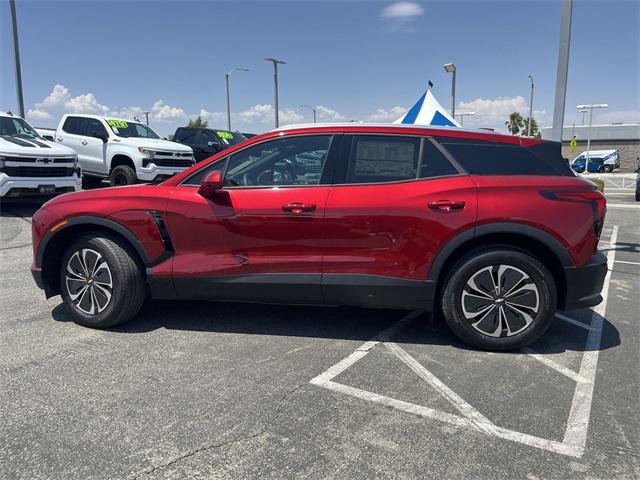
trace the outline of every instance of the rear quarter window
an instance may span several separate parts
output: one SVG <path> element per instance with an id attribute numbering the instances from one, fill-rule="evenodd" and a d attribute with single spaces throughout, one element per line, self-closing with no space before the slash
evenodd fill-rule
<path id="1" fill-rule="evenodd" d="M 546 161 L 540 158 L 527 148 L 516 145 L 470 140 L 465 140 L 449 138 L 439 138 L 438 141 L 468 173 L 478 175 L 557 175 L 562 174 Z"/>

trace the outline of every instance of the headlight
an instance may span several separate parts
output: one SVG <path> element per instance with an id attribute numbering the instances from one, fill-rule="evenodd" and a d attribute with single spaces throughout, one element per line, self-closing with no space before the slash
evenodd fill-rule
<path id="1" fill-rule="evenodd" d="M 138 151 L 144 155 L 151 156 L 152 158 L 155 152 L 154 151 L 144 147 L 138 147 Z"/>

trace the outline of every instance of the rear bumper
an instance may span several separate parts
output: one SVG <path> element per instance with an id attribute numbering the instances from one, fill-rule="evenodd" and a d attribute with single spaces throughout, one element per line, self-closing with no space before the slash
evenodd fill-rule
<path id="1" fill-rule="evenodd" d="M 587 264 L 577 267 L 564 267 L 566 286 L 565 298 L 560 300 L 559 310 L 571 310 L 590 307 L 600 304 L 603 299 L 601 295 L 605 277 L 607 273 L 607 258 L 605 254 L 601 252 L 596 252 Z"/>

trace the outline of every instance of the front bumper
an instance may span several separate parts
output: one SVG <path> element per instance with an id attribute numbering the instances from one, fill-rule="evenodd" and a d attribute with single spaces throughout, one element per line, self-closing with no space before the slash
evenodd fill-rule
<path id="1" fill-rule="evenodd" d="M 40 187 L 49 186 L 54 186 L 54 192 L 46 191 L 45 194 L 55 194 L 82 190 L 82 181 L 80 177 L 74 174 L 72 177 L 10 177 L 4 174 L 0 174 L 0 197 L 10 196 L 39 195 L 43 193 Z"/>
<path id="2" fill-rule="evenodd" d="M 601 295 L 605 277 L 608 269 L 607 264 L 607 256 L 601 252 L 596 252 L 587 264 L 577 267 L 564 267 L 566 290 L 564 298 L 559 303 L 559 310 L 571 310 L 590 307 L 600 304 L 603 299 Z"/>
<path id="3" fill-rule="evenodd" d="M 151 162 L 147 167 L 139 166 L 137 172 L 136 172 L 138 179 L 144 182 L 151 182 L 158 181 L 161 179 L 167 179 L 185 170 L 187 167 L 171 166 L 173 167 L 162 166 L 158 166 Z"/>

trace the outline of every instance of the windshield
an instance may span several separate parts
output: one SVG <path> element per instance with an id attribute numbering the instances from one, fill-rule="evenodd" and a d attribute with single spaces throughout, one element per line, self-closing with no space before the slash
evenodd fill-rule
<path id="1" fill-rule="evenodd" d="M 126 138 L 143 138 L 160 139 L 160 136 L 155 133 L 150 127 L 139 123 L 120 120 L 106 119 L 107 123 L 115 135 Z"/>
<path id="2" fill-rule="evenodd" d="M 39 134 L 26 122 L 20 118 L 14 117 L 4 117 L 0 117 L 0 135 L 14 137 L 32 139 L 37 139 L 41 138 Z"/>
<path id="3" fill-rule="evenodd" d="M 238 132 L 220 131 L 216 131 L 216 133 L 224 145 L 227 146 L 235 145 L 243 142 L 248 139 L 245 136 Z"/>

